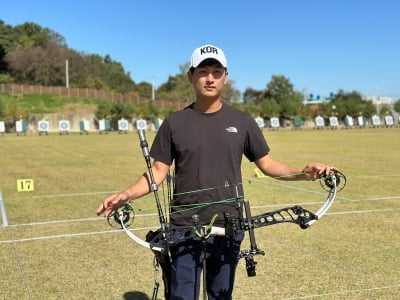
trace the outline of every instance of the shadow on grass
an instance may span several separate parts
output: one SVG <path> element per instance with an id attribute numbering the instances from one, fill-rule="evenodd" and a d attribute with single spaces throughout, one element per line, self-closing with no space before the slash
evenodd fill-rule
<path id="1" fill-rule="evenodd" d="M 123 299 L 126 300 L 150 300 L 150 299 L 145 293 L 137 291 L 128 291 L 130 292 L 126 292 L 123 296 Z"/>

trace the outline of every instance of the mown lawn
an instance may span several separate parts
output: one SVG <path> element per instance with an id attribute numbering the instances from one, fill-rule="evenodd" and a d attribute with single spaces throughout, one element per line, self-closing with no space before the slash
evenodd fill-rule
<path id="1" fill-rule="evenodd" d="M 109 226 L 104 218 L 95 216 L 95 210 L 105 196 L 131 184 L 146 168 L 137 135 L 131 131 L 127 136 L 114 133 L 103 135 L 92 133 L 86 136 L 77 134 L 40 136 L 32 134 L 21 136 L 9 134 L 0 137 L 0 186 L 7 213 L 9 227 L 0 226 L 0 297 L 6 299 L 151 299 L 155 278 L 161 281 L 160 276 L 154 273 L 152 253 L 134 242 L 124 233 Z M 400 128 L 381 128 L 377 129 L 327 130 L 292 130 L 264 131 L 274 157 L 292 165 L 303 166 L 309 162 L 324 162 L 338 167 L 347 177 L 347 186 L 338 195 L 329 213 L 305 231 L 290 223 L 256 229 L 257 246 L 266 252 L 265 256 L 257 256 L 257 276 L 248 278 L 243 260 L 239 262 L 234 299 L 396 299 L 400 291 L 399 259 L 400 171 Z M 326 197 L 318 182 L 285 182 L 255 176 L 254 165 L 244 161 L 242 166 L 246 198 L 251 202 L 253 215 L 296 204 L 315 211 Z M 155 209 L 153 197 L 149 196 L 135 203 L 136 217 L 133 226 L 137 235 L 144 236 L 149 228 L 157 225 L 159 219 L 153 216 Z M 34 179 L 35 191 L 17 192 L 18 179 Z M 150 131 L 147 135 L 150 143 L 155 135 Z M 250 247 L 247 238 L 243 243 L 243 249 Z M 162 286 L 157 297 L 162 300 Z"/>

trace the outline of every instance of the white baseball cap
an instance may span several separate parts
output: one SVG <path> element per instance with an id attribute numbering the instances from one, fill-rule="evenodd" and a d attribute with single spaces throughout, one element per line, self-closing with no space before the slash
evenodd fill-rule
<path id="1" fill-rule="evenodd" d="M 218 61 L 223 67 L 227 68 L 227 62 L 223 51 L 219 48 L 215 46 L 211 45 L 204 45 L 194 50 L 190 60 L 190 67 L 197 68 L 200 64 L 200 63 L 207 59 L 214 59 Z"/>

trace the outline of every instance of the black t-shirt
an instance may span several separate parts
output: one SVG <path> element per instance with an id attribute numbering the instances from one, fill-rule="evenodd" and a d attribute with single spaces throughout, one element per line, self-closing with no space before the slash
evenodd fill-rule
<path id="1" fill-rule="evenodd" d="M 261 131 L 252 117 L 247 113 L 235 109 L 223 103 L 221 110 L 214 113 L 206 114 L 195 110 L 193 104 L 168 116 L 162 124 L 152 145 L 150 153 L 151 157 L 169 165 L 175 162 L 175 187 L 174 196 L 171 204 L 171 213 L 170 220 L 173 225 L 191 225 L 193 214 L 199 215 L 200 224 L 209 224 L 214 214 L 219 214 L 215 226 L 224 226 L 224 212 L 238 217 L 239 213 L 235 202 L 236 196 L 243 196 L 241 169 L 241 165 L 243 154 L 252 162 L 269 153 L 269 148 Z M 217 201 L 220 203 L 209 205 Z M 197 206 L 194 210 L 192 205 Z"/>

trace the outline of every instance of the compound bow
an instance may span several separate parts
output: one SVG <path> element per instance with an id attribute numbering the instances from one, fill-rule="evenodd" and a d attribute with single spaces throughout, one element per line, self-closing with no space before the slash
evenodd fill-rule
<path id="1" fill-rule="evenodd" d="M 329 175 L 324 175 L 319 179 L 321 187 L 328 192 L 326 199 L 321 207 L 314 213 L 298 205 L 284 208 L 254 216 L 251 215 L 249 202 L 237 195 L 237 201 L 242 202 L 245 210 L 245 217 L 233 217 L 227 214 L 225 216 L 225 228 L 215 227 L 211 224 L 205 225 L 194 224 L 193 226 L 174 226 L 166 222 L 164 213 L 161 207 L 158 192 L 158 188 L 153 175 L 147 141 L 143 130 L 138 130 L 140 142 L 149 172 L 151 189 L 154 194 L 160 223 L 160 229 L 152 238 L 145 241 L 127 229 L 134 222 L 134 208 L 129 204 L 125 204 L 115 209 L 108 218 L 109 224 L 114 227 L 117 223 L 134 241 L 145 247 L 153 250 L 162 252 L 177 241 L 173 240 L 174 233 L 178 231 L 186 232 L 191 231 L 193 235 L 185 235 L 185 239 L 196 235 L 200 232 L 205 231 L 207 236 L 214 235 L 232 235 L 241 231 L 249 231 L 250 239 L 254 239 L 254 229 L 282 223 L 293 223 L 299 225 L 301 229 L 306 229 L 323 216 L 329 209 L 333 203 L 337 192 L 341 191 L 346 185 L 346 178 L 344 174 L 338 171 L 331 170 Z M 246 255 L 244 252 L 239 255 L 244 258 Z"/>
<path id="2" fill-rule="evenodd" d="M 196 222 L 196 214 L 192 226 L 174 226 L 166 222 L 165 216 L 160 203 L 158 192 L 158 188 L 153 175 L 148 146 L 143 129 L 138 131 L 141 146 L 148 170 L 151 191 L 153 192 L 156 203 L 160 224 L 160 229 L 155 232 L 151 232 L 146 236 L 146 240 L 141 239 L 127 228 L 134 222 L 134 208 L 129 204 L 125 204 L 113 210 L 108 219 L 108 223 L 112 226 L 118 225 L 124 230 L 129 237 L 139 244 L 150 249 L 155 253 L 167 253 L 169 247 L 180 241 L 174 238 L 176 232 L 183 232 L 181 240 L 197 236 L 207 238 L 212 235 L 231 236 L 239 232 L 249 231 L 250 249 L 240 251 L 239 258 L 244 258 L 246 262 L 246 268 L 248 276 L 256 276 L 254 256 L 259 255 L 265 255 L 265 252 L 257 247 L 254 229 L 284 223 L 293 223 L 299 225 L 301 229 L 306 229 L 322 217 L 329 209 L 333 203 L 337 192 L 341 191 L 346 185 L 346 178 L 344 174 L 338 171 L 331 170 L 329 174 L 321 176 L 319 180 L 321 186 L 328 194 L 322 206 L 314 213 L 298 205 L 290 207 L 283 208 L 258 215 L 252 217 L 249 202 L 244 200 L 242 196 L 236 195 L 236 200 L 241 211 L 239 217 L 235 217 L 228 214 L 224 215 L 225 223 L 225 227 L 223 228 L 213 226 L 213 220 L 207 225 L 201 225 Z"/>

